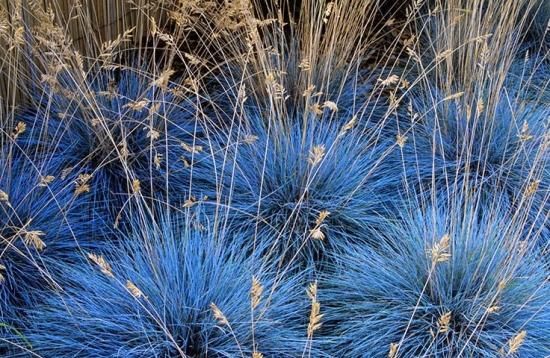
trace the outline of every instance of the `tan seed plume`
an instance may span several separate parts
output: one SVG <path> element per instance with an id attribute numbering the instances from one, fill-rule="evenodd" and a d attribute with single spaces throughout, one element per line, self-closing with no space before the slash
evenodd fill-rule
<path id="1" fill-rule="evenodd" d="M 89 182 L 93 175 L 89 174 L 80 174 L 77 179 L 75 185 L 75 192 L 74 192 L 77 196 L 84 193 L 88 193 L 90 191 L 90 187 Z"/>
<path id="2" fill-rule="evenodd" d="M 26 124 L 23 122 L 18 122 L 13 132 L 13 139 L 15 140 L 22 134 L 26 131 Z"/>
<path id="3" fill-rule="evenodd" d="M 160 74 L 160 76 L 151 83 L 151 87 L 158 87 L 164 90 L 166 90 L 167 89 L 170 77 L 175 73 L 175 71 L 171 69 L 167 69 Z"/>
<path id="4" fill-rule="evenodd" d="M 399 345 L 396 343 L 390 343 L 389 353 L 388 354 L 388 358 L 397 358 L 397 354 Z"/>
<path id="5" fill-rule="evenodd" d="M 396 142 L 399 147 L 402 148 L 405 146 L 407 140 L 407 136 L 401 134 L 397 134 L 396 138 Z"/>
<path id="6" fill-rule="evenodd" d="M 452 318 L 452 311 L 451 313 L 450 311 L 445 313 L 440 316 L 437 323 L 438 327 L 438 332 L 441 333 L 446 333 L 449 331 L 451 318 Z"/>
<path id="7" fill-rule="evenodd" d="M 9 202 L 9 195 L 5 192 L 1 190 L 0 191 L 0 202 Z"/>
<path id="8" fill-rule="evenodd" d="M 313 147 L 309 154 L 308 161 L 312 166 L 315 166 L 320 163 L 323 158 L 325 155 L 325 149 L 324 145 L 318 145 Z"/>
<path id="9" fill-rule="evenodd" d="M 323 108 L 326 108 L 332 111 L 333 112 L 338 112 L 338 107 L 336 103 L 332 101 L 325 101 L 323 104 Z"/>
<path id="10" fill-rule="evenodd" d="M 386 87 L 394 85 L 398 83 L 400 79 L 400 77 L 396 75 L 391 75 L 385 79 L 379 78 L 378 81 L 379 82 L 381 86 Z"/>
<path id="11" fill-rule="evenodd" d="M 26 245 L 34 247 L 37 251 L 43 251 L 46 246 L 45 242 L 40 237 L 44 236 L 44 232 L 36 230 L 34 231 L 25 231 L 23 235 L 24 240 L 23 240 Z"/>
<path id="12" fill-rule="evenodd" d="M 55 180 L 55 177 L 50 175 L 46 175 L 48 176 L 42 176 L 38 185 L 40 187 L 45 187 L 47 186 Z"/>
<path id="13" fill-rule="evenodd" d="M 510 355 L 516 353 L 524 342 L 525 339 L 527 335 L 527 331 L 523 330 L 522 330 L 508 341 L 508 352 Z"/>
<path id="14" fill-rule="evenodd" d="M 429 252 L 433 263 L 438 263 L 445 262 L 449 260 L 451 256 L 450 251 L 450 236 L 446 233 L 437 244 L 436 242 Z"/>
<path id="15" fill-rule="evenodd" d="M 527 186 L 525 190 L 524 195 L 527 197 L 529 197 L 533 195 L 537 192 L 539 185 L 541 181 L 539 180 L 532 180 Z"/>
<path id="16" fill-rule="evenodd" d="M 102 255 L 97 255 L 92 253 L 88 253 L 87 255 L 90 260 L 99 267 L 102 273 L 109 277 L 114 277 L 111 266 L 110 265 L 105 259 Z"/>
<path id="17" fill-rule="evenodd" d="M 141 185 L 139 180 L 138 179 L 134 179 L 132 182 L 132 191 L 134 194 L 138 194 L 141 190 Z"/>
<path id="18" fill-rule="evenodd" d="M 229 323 L 227 319 L 223 313 L 218 307 L 216 304 L 212 303 L 211 302 L 210 307 L 211 309 L 214 316 L 214 317 L 220 325 L 228 325 Z"/>
<path id="19" fill-rule="evenodd" d="M 317 300 L 317 280 L 316 282 L 311 283 L 307 291 L 308 296 L 311 301 L 311 308 L 308 326 L 307 329 L 308 338 L 312 338 L 315 331 L 316 331 L 322 326 L 321 320 L 323 316 L 320 312 L 320 304 Z"/>
<path id="20" fill-rule="evenodd" d="M 184 150 L 190 153 L 198 154 L 198 153 L 202 152 L 203 149 L 202 146 L 196 145 L 189 145 L 183 142 L 180 143 L 180 144 Z"/>
<path id="21" fill-rule="evenodd" d="M 256 309 L 256 308 L 259 304 L 261 300 L 261 296 L 263 292 L 263 287 L 257 277 L 253 276 L 252 279 L 252 284 L 250 292 L 251 305 L 252 309 Z"/>
<path id="22" fill-rule="evenodd" d="M 143 293 L 134 283 L 129 280 L 127 280 L 125 285 L 128 290 L 134 297 L 139 299 L 140 298 L 145 297 Z"/>

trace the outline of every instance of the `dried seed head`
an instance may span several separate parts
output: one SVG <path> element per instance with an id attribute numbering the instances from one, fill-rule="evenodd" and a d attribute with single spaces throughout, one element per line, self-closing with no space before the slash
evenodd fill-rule
<path id="1" fill-rule="evenodd" d="M 124 106 L 124 108 L 128 108 L 134 111 L 136 111 L 138 112 L 142 110 L 149 104 L 149 100 L 145 99 L 138 101 L 129 103 Z"/>
<path id="2" fill-rule="evenodd" d="M 198 154 L 198 153 L 202 152 L 203 149 L 202 146 L 196 145 L 189 145 L 183 142 L 180 143 L 180 144 L 184 150 L 190 153 Z"/>
<path id="3" fill-rule="evenodd" d="M 311 310 L 309 320 L 307 331 L 308 335 L 308 337 L 312 337 L 314 332 L 320 328 L 322 324 L 321 320 L 323 316 L 320 312 L 320 303 L 316 301 L 313 301 L 311 306 Z"/>
<path id="4" fill-rule="evenodd" d="M 319 214 L 317 219 L 316 220 L 316 225 L 319 226 L 321 225 L 330 214 L 331 213 L 327 210 L 322 210 Z"/>
<path id="5" fill-rule="evenodd" d="M 485 108 L 485 102 L 483 98 L 481 97 L 479 97 L 477 103 L 476 110 L 477 108 L 477 114 L 478 116 L 482 114 L 484 112 Z"/>
<path id="6" fill-rule="evenodd" d="M 92 174 L 80 174 L 77 179 L 75 185 L 75 192 L 74 192 L 77 196 L 81 194 L 86 193 L 90 191 L 90 186 L 88 182 L 89 182 L 92 177 Z"/>
<path id="7" fill-rule="evenodd" d="M 244 136 L 242 141 L 246 144 L 250 144 L 249 145 L 254 143 L 258 140 L 258 136 L 249 134 L 248 134 Z"/>
<path id="8" fill-rule="evenodd" d="M 313 147 L 309 154 L 308 162 L 313 166 L 315 166 L 320 163 L 320 162 L 323 158 L 325 155 L 325 149 L 324 145 L 318 145 Z"/>
<path id="9" fill-rule="evenodd" d="M 334 6 L 335 5 L 333 1 L 332 1 L 328 3 L 327 4 L 324 15 L 323 22 L 324 24 L 328 23 L 328 20 L 333 10 Z"/>
<path id="10" fill-rule="evenodd" d="M 227 319 L 221 310 L 213 303 L 211 303 L 210 306 L 211 309 L 215 319 L 217 320 L 220 325 L 228 325 L 229 323 Z"/>
<path id="11" fill-rule="evenodd" d="M 61 172 L 61 176 L 60 176 L 62 180 L 65 180 L 69 174 L 70 174 L 73 169 L 72 167 L 68 167 L 64 169 Z"/>
<path id="12" fill-rule="evenodd" d="M 310 110 L 315 116 L 320 117 L 323 113 L 323 111 L 321 107 L 318 103 L 315 103 L 310 106 Z"/>
<path id="13" fill-rule="evenodd" d="M 262 353 L 255 351 L 252 354 L 252 358 L 264 358 L 264 355 Z"/>
<path id="14" fill-rule="evenodd" d="M 524 195 L 527 197 L 529 197 L 533 195 L 537 192 L 539 185 L 541 181 L 539 180 L 532 180 L 527 186 L 525 190 Z"/>
<path id="15" fill-rule="evenodd" d="M 323 104 L 323 108 L 327 108 L 333 112 L 337 112 L 338 111 L 338 107 L 336 103 L 332 101 L 325 101 Z"/>
<path id="16" fill-rule="evenodd" d="M 463 96 L 464 94 L 464 92 L 459 92 L 448 96 L 443 99 L 443 102 L 449 101 L 455 99 L 457 99 Z"/>
<path id="17" fill-rule="evenodd" d="M 0 191 L 0 202 L 9 202 L 9 195 L 5 192 L 1 190 Z"/>
<path id="18" fill-rule="evenodd" d="M 196 198 L 193 196 L 191 196 L 191 197 L 185 200 L 183 206 L 185 208 L 189 208 L 195 205 L 197 202 Z"/>
<path id="19" fill-rule="evenodd" d="M 23 235 L 24 239 L 24 243 L 28 246 L 34 247 L 37 251 L 41 251 L 47 246 L 41 238 L 44 234 L 44 232 L 36 230 L 37 231 L 25 231 Z"/>
<path id="20" fill-rule="evenodd" d="M 525 142 L 530 140 L 534 137 L 530 134 L 529 130 L 529 126 L 527 122 L 528 121 L 524 121 L 519 135 L 518 136 L 520 141 Z"/>
<path id="21" fill-rule="evenodd" d="M 109 277 L 114 277 L 111 266 L 110 265 L 104 258 L 104 257 L 100 255 L 96 255 L 92 253 L 88 253 L 87 255 L 90 260 L 99 267 L 102 273 Z"/>
<path id="22" fill-rule="evenodd" d="M 449 330 L 450 323 L 452 316 L 452 312 L 449 311 L 440 316 L 437 323 L 438 327 L 438 332 L 441 333 L 447 333 Z"/>
<path id="23" fill-rule="evenodd" d="M 356 125 L 357 121 L 357 115 L 354 115 L 351 120 L 346 123 L 342 128 L 342 129 L 341 133 L 343 134 L 347 132 L 353 128 Z"/>
<path id="24" fill-rule="evenodd" d="M 402 89 L 406 90 L 406 89 L 410 88 L 410 83 L 409 81 L 405 79 L 401 79 L 399 84 L 399 88 Z"/>
<path id="25" fill-rule="evenodd" d="M 21 122 L 18 122 L 13 132 L 13 137 L 14 141 L 16 139 L 22 134 L 26 131 L 26 125 L 25 123 L 20 121 Z"/>
<path id="26" fill-rule="evenodd" d="M 513 354 L 517 352 L 523 343 L 526 337 L 527 333 L 524 329 L 508 341 L 508 352 L 509 354 Z"/>
<path id="27" fill-rule="evenodd" d="M 45 187 L 49 185 L 55 178 L 54 176 L 48 175 L 46 176 L 42 176 L 38 185 L 40 187 Z"/>
<path id="28" fill-rule="evenodd" d="M 127 280 L 125 285 L 129 292 L 136 298 L 138 298 L 145 297 L 142 291 L 133 283 L 129 280 Z"/>
<path id="29" fill-rule="evenodd" d="M 394 85 L 398 83 L 399 83 L 400 77 L 396 75 L 391 75 L 385 79 L 379 78 L 378 81 L 381 85 L 381 86 L 386 87 Z"/>
<path id="30" fill-rule="evenodd" d="M 301 70 L 301 71 L 305 72 L 310 71 L 311 67 L 311 64 L 309 60 L 304 58 L 305 59 L 302 59 L 298 66 Z"/>
<path id="31" fill-rule="evenodd" d="M 158 140 L 160 137 L 160 132 L 151 127 L 147 127 L 143 129 L 147 131 L 146 137 L 149 138 L 151 138 L 152 141 Z"/>
<path id="32" fill-rule="evenodd" d="M 445 262 L 449 260 L 451 256 L 450 251 L 449 253 L 450 247 L 450 236 L 446 233 L 437 244 L 436 242 L 433 247 L 429 251 L 432 261 L 432 263 L 436 263 Z"/>
<path id="33" fill-rule="evenodd" d="M 452 54 L 452 50 L 451 49 L 447 49 L 447 50 L 441 52 L 437 54 L 435 58 L 435 62 L 439 62 L 444 59 L 448 57 L 448 56 Z"/>
<path id="34" fill-rule="evenodd" d="M 321 229 L 317 227 L 315 228 L 310 230 L 310 235 L 312 239 L 321 241 L 325 239 L 325 235 L 321 230 Z"/>
<path id="35" fill-rule="evenodd" d="M 388 354 L 388 358 L 397 358 L 397 353 L 399 345 L 396 343 L 390 343 L 389 353 Z"/>
<path id="36" fill-rule="evenodd" d="M 140 181 L 137 179 L 133 179 L 132 184 L 132 191 L 134 194 L 138 194 L 141 190 L 141 188 Z"/>
<path id="37" fill-rule="evenodd" d="M 492 314 L 497 312 L 500 311 L 501 307 L 497 305 L 493 305 L 489 307 L 488 306 L 487 312 L 488 314 Z"/>
<path id="38" fill-rule="evenodd" d="M 306 291 L 308 296 L 312 301 L 316 301 L 317 293 L 317 281 L 314 281 L 309 285 L 307 290 Z"/>
<path id="39" fill-rule="evenodd" d="M 401 134 L 397 134 L 396 138 L 396 142 L 399 147 L 402 148 L 405 146 L 407 140 L 407 136 Z"/>
<path id="40" fill-rule="evenodd" d="M 246 84 L 243 83 L 239 88 L 237 95 L 238 102 L 241 104 L 245 103 L 248 98 L 247 96 L 246 89 Z"/>
<path id="41" fill-rule="evenodd" d="M 304 97 L 308 97 L 312 95 L 316 87 L 314 86 L 316 85 L 310 85 L 303 91 L 302 96 Z M 321 107 L 318 104 L 316 105 L 319 107 Z"/>
<path id="42" fill-rule="evenodd" d="M 263 291 L 263 287 L 257 277 L 253 276 L 252 279 L 252 284 L 250 293 L 251 303 L 252 309 L 254 309 L 259 305 Z"/>
<path id="43" fill-rule="evenodd" d="M 393 18 L 388 19 L 384 24 L 384 26 L 389 27 L 390 27 L 395 24 L 396 21 L 395 18 L 391 17 Z"/>
<path id="44" fill-rule="evenodd" d="M 170 77 L 175 73 L 175 71 L 171 69 L 167 69 L 160 74 L 160 76 L 151 83 L 151 87 L 155 86 L 165 90 L 167 89 Z"/>

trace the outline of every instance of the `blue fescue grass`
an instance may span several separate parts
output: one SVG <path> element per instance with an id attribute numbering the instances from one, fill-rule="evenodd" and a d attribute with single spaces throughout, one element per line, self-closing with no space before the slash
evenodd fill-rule
<path id="1" fill-rule="evenodd" d="M 545 24 L 548 13 L 544 1 L 413 1 L 401 18 L 377 18 L 379 2 L 302 0 L 295 10 L 291 1 L 267 5 L 257 12 L 249 2 L 200 3 L 195 1 L 164 4 L 176 30 L 152 19 L 112 41 L 90 45 L 100 53 L 90 58 L 75 52 L 51 14 L 34 9 L 39 27 L 26 24 L 15 9 L 13 25 L 0 22 L 0 38 L 12 45 L 6 65 L 28 58 L 33 72 L 20 88 L 32 93 L 30 105 L 0 118 L 0 196 L 0 355 L 58 357 L 263 357 L 325 357 L 500 356 L 541 357 L 550 355 L 550 321 L 548 276 L 549 202 L 549 68 Z M 130 49 L 132 36 L 145 35 L 146 48 Z M 80 6 L 75 6 L 73 21 L 90 26 Z"/>
<path id="2" fill-rule="evenodd" d="M 253 112 L 233 141 L 218 149 L 213 156 L 203 156 L 194 169 L 193 192 L 198 201 L 205 196 L 218 199 L 214 206 L 212 198 L 206 207 L 223 221 L 225 230 L 243 232 L 248 245 L 255 243 L 268 250 L 265 254 L 273 260 L 294 261 L 309 264 L 319 261 L 325 250 L 341 250 L 350 243 L 367 237 L 366 233 L 376 227 L 383 213 L 388 212 L 394 201 L 396 188 L 400 183 L 400 166 L 387 166 L 384 161 L 390 154 L 395 155 L 396 147 L 393 141 L 380 141 L 365 134 L 359 122 L 356 129 L 342 120 L 331 121 L 327 112 L 323 118 L 312 118 L 303 126 L 304 121 L 299 117 L 288 127 L 270 127 L 269 121 L 262 118 L 260 113 Z M 330 213 L 320 224 L 316 222 L 323 212 Z M 319 229 L 323 237 L 315 237 L 314 230 Z M 318 150 L 318 161 L 313 157 Z"/>
<path id="3" fill-rule="evenodd" d="M 547 218 L 550 168 L 548 164 L 548 134 L 550 109 L 546 104 L 548 100 L 548 65 L 545 58 L 519 59 L 510 67 L 506 81 L 500 89 L 493 90 L 493 83 L 481 83 L 473 89 L 473 93 L 461 94 L 457 88 L 454 93 L 460 94 L 454 98 L 428 80 L 426 85 L 411 90 L 403 96 L 403 102 L 409 104 L 399 110 L 400 130 L 408 139 L 402 150 L 403 174 L 405 191 L 414 201 L 419 199 L 429 202 L 443 193 L 450 198 L 462 192 L 481 193 L 475 199 L 485 201 L 484 207 L 490 208 L 492 203 L 506 204 L 510 213 L 514 212 L 525 217 L 524 226 L 527 232 L 535 230 L 539 232 L 535 239 L 542 238 L 542 245 L 546 244 L 548 233 Z"/>
<path id="4" fill-rule="evenodd" d="M 338 257 L 334 275 L 321 282 L 320 299 L 325 305 L 325 323 L 330 336 L 327 343 L 337 357 L 387 357 L 393 343 L 398 350 L 398 356 L 461 356 L 494 357 L 500 354 L 525 357 L 546 357 L 550 352 L 547 338 L 550 333 L 550 317 L 548 307 L 550 288 L 547 281 L 547 272 L 541 259 L 523 246 L 529 239 L 518 235 L 518 229 L 505 213 L 494 211 L 489 215 L 482 215 L 474 206 L 451 207 L 440 204 L 437 208 L 416 211 L 402 216 L 400 222 L 389 221 L 386 230 L 379 235 L 387 241 L 375 250 L 359 246 L 350 246 L 349 251 Z M 527 335 L 517 351 L 510 352 L 510 341 L 524 330 Z M 448 256 L 435 263 L 431 253 L 437 243 Z M 446 234 L 450 239 L 445 250 L 441 244 Z M 448 323 L 442 317 L 450 313 Z"/>
<path id="5" fill-rule="evenodd" d="M 73 266 L 68 265 L 63 268 L 64 279 L 63 290 L 45 297 L 41 304 L 32 308 L 30 329 L 24 332 L 35 353 L 48 357 L 72 357 L 76 353 L 88 357 L 166 357 L 170 356 L 215 357 L 250 356 L 254 350 L 268 356 L 286 357 L 297 356 L 306 351 L 306 334 L 309 299 L 305 293 L 304 275 L 279 277 L 277 272 L 257 258 L 250 258 L 240 249 L 230 245 L 204 222 L 198 225 L 190 214 L 181 222 L 162 215 L 158 220 L 136 225 L 132 234 L 123 241 L 121 249 L 114 249 L 103 257 L 110 267 L 106 271 L 91 261 L 89 265 Z M 253 276 L 257 278 L 262 288 L 257 307 L 251 307 L 251 288 Z M 220 310 L 224 317 L 216 319 L 212 303 Z"/>
<path id="6" fill-rule="evenodd" d="M 54 266 L 63 263 L 76 263 L 82 256 L 83 250 L 101 250 L 102 243 L 108 234 L 103 222 L 109 211 L 95 201 L 94 193 L 90 192 L 75 193 L 79 175 L 87 173 L 87 167 L 74 168 L 66 167 L 66 161 L 61 157 L 40 157 L 36 159 L 20 155 L 13 155 L 10 160 L 3 157 L 0 161 L 0 190 L 7 195 L 0 203 L 0 258 L 2 281 L 0 285 L 0 321 L 8 326 L 1 328 L 3 334 L 12 333 L 20 327 L 21 310 L 36 303 L 36 297 L 33 292 L 37 290 L 58 289 L 60 284 Z M 0 350 L 7 346 L 4 342 L 0 342 Z M 67 168 L 72 169 L 64 173 Z"/>
<path id="7" fill-rule="evenodd" d="M 20 145 L 28 151 L 44 151 L 55 152 L 74 165 L 89 165 L 97 175 L 105 178 L 110 194 L 111 204 L 124 202 L 131 193 L 132 180 L 137 179 L 141 181 L 143 194 L 155 200 L 166 200 L 181 203 L 188 197 L 189 176 L 188 163 L 192 163 L 191 155 L 181 143 L 193 147 L 198 138 L 205 137 L 199 118 L 204 100 L 198 96 L 188 95 L 179 87 L 180 93 L 169 81 L 161 88 L 153 83 L 155 79 L 152 74 L 137 68 L 123 67 L 117 70 L 103 70 L 92 71 L 80 83 L 71 72 L 61 72 L 55 79 L 55 86 L 45 86 L 34 110 L 27 110 L 18 119 L 27 123 L 28 133 L 22 137 Z"/>

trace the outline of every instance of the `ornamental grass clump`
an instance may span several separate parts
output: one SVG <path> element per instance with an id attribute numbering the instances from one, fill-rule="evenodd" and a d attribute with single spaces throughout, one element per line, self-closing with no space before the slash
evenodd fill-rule
<path id="1" fill-rule="evenodd" d="M 103 254 L 88 252 L 88 264 L 68 265 L 64 268 L 63 290 L 44 296 L 41 304 L 29 309 L 31 326 L 23 333 L 37 354 L 46 356 L 69 357 L 77 353 L 92 357 L 146 356 L 203 357 L 231 357 L 261 353 L 265 356 L 291 357 L 301 354 L 306 346 L 307 330 L 308 298 L 305 292 L 304 276 L 279 276 L 274 267 L 262 267 L 260 262 L 229 245 L 209 227 L 196 222 L 202 216 L 193 211 L 196 215 L 185 216 L 186 220 L 178 221 L 162 214 L 147 222 L 134 222 L 134 230 L 121 246 Z"/>
<path id="2" fill-rule="evenodd" d="M 470 205 L 458 207 L 440 205 L 434 208 L 418 209 L 406 215 L 401 223 L 388 222 L 387 230 L 380 234 L 387 241 L 375 250 L 359 246 L 350 246 L 350 250 L 337 258 L 336 273 L 324 279 L 320 298 L 325 304 L 325 325 L 329 349 L 336 356 L 346 357 L 363 356 L 366 352 L 373 356 L 411 356 L 432 355 L 446 357 L 466 356 L 493 357 L 497 356 L 544 357 L 550 353 L 546 340 L 549 333 L 548 297 L 549 289 L 544 259 L 530 249 L 529 238 L 522 236 L 517 227 L 504 213 L 496 211 L 479 217 L 481 211 Z"/>

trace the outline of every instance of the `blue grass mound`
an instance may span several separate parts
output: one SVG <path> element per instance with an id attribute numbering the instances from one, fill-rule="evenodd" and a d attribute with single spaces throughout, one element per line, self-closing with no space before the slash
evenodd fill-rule
<path id="1" fill-rule="evenodd" d="M 550 352 L 547 338 L 550 333 L 550 314 L 547 307 L 550 288 L 542 260 L 529 250 L 526 238 L 522 237 L 514 222 L 501 213 L 479 217 L 479 211 L 471 206 L 462 208 L 440 207 L 405 215 L 400 223 L 389 223 L 386 231 L 380 234 L 387 240 L 377 250 L 356 246 L 337 259 L 336 275 L 327 277 L 319 300 L 325 304 L 325 325 L 331 329 L 327 341 L 335 355 L 340 357 L 387 356 L 392 352 L 398 356 L 462 356 L 493 357 L 501 355 L 524 357 L 546 357 Z"/>
<path id="2" fill-rule="evenodd" d="M 231 144 L 219 149 L 213 159 L 207 158 L 197 164 L 205 166 L 194 168 L 193 194 L 199 200 L 204 197 L 211 198 L 218 195 L 216 206 L 207 205 L 213 215 L 223 216 L 226 230 L 246 233 L 244 246 L 256 242 L 266 250 L 266 257 L 272 260 L 297 261 L 303 264 L 313 264 L 320 261 L 326 251 L 341 251 L 349 244 L 368 237 L 367 233 L 377 227 L 384 213 L 388 213 L 396 198 L 395 193 L 400 182 L 400 165 L 386 165 L 384 161 L 387 157 L 396 153 L 394 142 L 369 140 L 360 130 L 324 119 L 313 118 L 304 124 L 298 121 L 288 128 L 271 128 L 260 119 L 253 119 L 251 128 L 241 134 Z"/>
<path id="3" fill-rule="evenodd" d="M 64 265 L 80 262 L 85 250 L 100 251 L 110 231 L 104 222 L 109 210 L 95 200 L 94 193 L 88 190 L 88 186 L 96 184 L 95 179 L 87 176 L 88 168 L 65 167 L 66 162 L 58 157 L 32 159 L 24 156 L 14 156 L 12 160 L 0 159 L 0 328 L 1 335 L 3 339 L 0 343 L 0 353 L 8 357 L 14 347 L 11 338 L 18 339 L 20 331 L 26 326 L 25 309 L 36 305 L 40 292 L 59 289 L 64 282 L 58 269 Z"/>
<path id="4" fill-rule="evenodd" d="M 402 155 L 404 185 L 410 193 L 414 193 L 413 201 L 420 200 L 428 201 L 434 196 L 445 195 L 449 198 L 468 191 L 484 202 L 483 206 L 489 209 L 497 202 L 508 207 L 508 213 L 518 213 L 524 216 L 526 232 L 539 232 L 530 239 L 538 241 L 544 248 L 549 236 L 549 227 L 545 214 L 550 208 L 547 196 L 550 174 L 548 137 L 550 108 L 544 104 L 549 92 L 543 88 L 542 72 L 547 71 L 547 65 L 538 61 L 511 67 L 509 84 L 498 93 L 489 94 L 484 88 L 477 88 L 476 99 L 449 99 L 436 87 L 413 90 L 406 98 L 410 105 L 402 111 L 401 116 L 415 118 L 415 122 L 402 130 L 408 141 L 402 149 Z M 520 71 L 532 70 L 529 75 Z M 488 104 L 488 97 L 494 103 Z"/>
<path id="5" fill-rule="evenodd" d="M 200 100 L 184 94 L 180 87 L 168 81 L 160 87 L 147 72 L 127 67 L 117 70 L 104 70 L 92 71 L 82 83 L 76 81 L 70 73 L 62 73 L 57 76 L 55 86 L 45 86 L 35 109 L 25 111 L 19 119 L 27 124 L 27 132 L 21 137 L 19 145 L 26 151 L 55 152 L 73 165 L 86 165 L 104 179 L 109 188 L 107 200 L 120 206 L 131 192 L 132 180 L 137 179 L 144 183 L 142 189 L 145 196 L 182 203 L 188 196 L 189 168 L 196 142 L 205 136 L 202 125 L 206 119 L 198 114 L 207 111 Z"/>
<path id="6" fill-rule="evenodd" d="M 259 260 L 253 260 L 215 237 L 215 233 L 191 223 L 189 215 L 187 224 L 177 227 L 176 221 L 164 219 L 142 226 L 123 242 L 122 248 L 100 257 L 90 256 L 90 265 L 66 267 L 63 291 L 45 298 L 42 305 L 36 306 L 30 314 L 32 326 L 25 334 L 35 352 L 45 357 L 72 357 L 76 353 L 88 357 L 170 357 L 174 356 L 219 357 L 251 356 L 252 352 L 260 352 L 267 356 L 289 357 L 300 355 L 306 347 L 306 338 L 308 299 L 304 289 L 305 283 L 298 277 L 278 277 L 275 272 L 262 268 Z"/>

